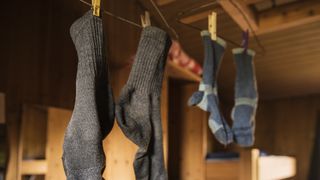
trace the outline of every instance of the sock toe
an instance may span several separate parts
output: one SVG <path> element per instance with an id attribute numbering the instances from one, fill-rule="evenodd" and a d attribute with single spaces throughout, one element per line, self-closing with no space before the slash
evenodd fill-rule
<path id="1" fill-rule="evenodd" d="M 226 131 L 222 128 L 221 128 L 214 133 L 214 134 L 217 140 L 222 144 L 227 145 L 233 142 L 233 135 L 231 131 L 226 130 Z"/>
<path id="2" fill-rule="evenodd" d="M 235 136 L 235 140 L 238 145 L 242 147 L 251 147 L 254 143 L 254 139 L 252 134 L 246 134 L 248 135 Z"/>

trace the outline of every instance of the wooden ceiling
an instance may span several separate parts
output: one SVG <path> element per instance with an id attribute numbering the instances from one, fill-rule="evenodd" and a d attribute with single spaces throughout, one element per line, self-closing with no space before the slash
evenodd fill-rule
<path id="1" fill-rule="evenodd" d="M 311 0 L 297 1 L 278 0 L 278 5 L 262 11 L 257 12 L 254 8 L 254 3 L 261 3 L 266 0 L 220 0 L 217 4 L 207 7 L 188 15 L 182 19 L 188 23 L 198 27 L 202 29 L 206 29 L 208 24 L 207 15 L 211 10 L 215 10 L 218 14 L 218 26 L 217 33 L 226 39 L 241 43 L 242 29 L 254 29 L 261 44 L 265 50 L 264 54 L 262 48 L 258 46 L 256 38 L 251 36 L 249 46 L 254 49 L 257 53 L 255 60 L 255 65 L 260 98 L 267 99 L 287 97 L 320 93 L 320 2 Z M 210 0 L 158 0 L 157 2 L 161 10 L 172 27 L 179 34 L 179 40 L 187 53 L 202 63 L 203 55 L 203 48 L 200 36 L 200 32 L 181 24 L 176 21 L 177 15 L 181 12 L 202 6 L 214 1 Z M 220 94 L 225 98 L 231 100 L 233 96 L 235 73 L 235 69 L 232 56 L 231 51 L 235 46 L 228 42 L 228 47 L 221 68 L 219 78 L 219 86 Z M 247 15 L 247 20 L 243 19 L 243 15 L 235 11 L 240 9 Z M 148 0 L 141 0 L 146 6 L 152 9 L 152 6 L 148 5 Z M 231 1 L 236 2 L 237 9 L 229 4 Z M 151 12 L 160 23 L 161 19 L 157 19 L 156 12 Z M 251 28 L 247 25 L 249 20 Z"/>

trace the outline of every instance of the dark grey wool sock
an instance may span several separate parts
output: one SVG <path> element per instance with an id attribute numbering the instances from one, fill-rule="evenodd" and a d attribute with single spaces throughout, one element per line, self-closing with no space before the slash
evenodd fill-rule
<path id="1" fill-rule="evenodd" d="M 128 80 L 121 92 L 119 102 L 116 107 L 116 111 L 117 121 L 124 134 L 139 147 L 135 157 L 134 164 L 135 175 L 137 180 L 167 180 L 167 173 L 164 166 L 163 144 L 161 118 L 160 107 L 160 99 L 163 75 L 167 58 L 167 54 L 171 44 L 171 41 L 167 33 L 160 29 L 151 26 L 143 29 L 140 40 L 135 60 Z"/>
<path id="2" fill-rule="evenodd" d="M 76 48 L 78 56 L 78 64 L 76 84 L 76 91 L 75 104 L 72 116 L 65 133 L 63 149 L 63 162 L 66 175 L 68 180 L 101 180 L 103 171 L 105 167 L 105 155 L 103 150 L 102 141 L 111 130 L 114 123 L 114 105 L 112 92 L 111 88 L 108 84 L 108 73 L 104 45 L 102 19 L 92 15 L 92 11 L 88 11 L 84 16 L 80 18 L 72 25 L 70 30 L 71 36 Z"/>
<path id="3" fill-rule="evenodd" d="M 245 53 L 243 48 L 237 48 L 233 50 L 234 58 L 236 64 L 237 74 L 235 88 L 235 105 L 232 111 L 233 126 L 232 128 L 235 138 L 236 142 L 241 146 L 245 147 L 252 146 L 254 142 L 255 117 L 257 106 L 258 100 L 258 96 L 256 80 L 254 68 L 253 59 L 255 52 L 249 49 Z"/>
<path id="4" fill-rule="evenodd" d="M 222 39 L 217 39 L 217 41 L 212 41 L 210 35 L 209 31 L 202 31 L 201 34 L 203 41 L 205 49 L 204 70 L 202 80 L 199 87 L 199 91 L 195 92 L 190 98 L 188 104 L 192 106 L 199 106 L 202 110 L 210 112 L 210 116 L 208 122 L 210 128 L 212 132 L 215 136 L 217 140 L 221 143 L 225 145 L 230 144 L 233 140 L 233 136 L 232 132 L 223 115 L 220 111 L 218 94 L 217 93 L 217 77 L 219 68 L 224 52 L 226 44 Z"/>

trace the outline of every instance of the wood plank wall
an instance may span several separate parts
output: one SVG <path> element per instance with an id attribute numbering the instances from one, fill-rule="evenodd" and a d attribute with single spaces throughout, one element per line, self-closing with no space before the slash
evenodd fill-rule
<path id="1" fill-rule="evenodd" d="M 205 145 L 206 143 L 204 134 L 206 126 L 207 116 L 203 111 L 196 107 L 188 107 L 187 102 L 190 96 L 198 89 L 198 85 L 194 83 L 188 83 L 175 81 L 169 83 L 169 126 L 169 143 L 169 157 L 170 161 L 169 166 L 169 179 L 176 180 L 201 180 L 205 179 L 205 157 L 207 149 Z"/>
<path id="2" fill-rule="evenodd" d="M 257 116 L 256 139 L 256 144 L 255 146 L 272 154 L 285 155 L 293 156 L 297 158 L 297 175 L 294 179 L 299 180 L 308 179 L 308 176 L 311 156 L 315 138 L 315 130 L 319 109 L 320 111 L 320 95 L 309 96 L 265 101 L 260 103 L 258 110 Z"/>
<path id="3" fill-rule="evenodd" d="M 308 179 L 308 175 L 311 161 L 311 156 L 315 138 L 315 130 L 316 123 L 319 118 L 318 114 L 320 109 L 320 94 L 318 95 L 312 95 L 279 99 L 267 100 L 262 100 L 259 102 L 256 120 L 255 144 L 254 147 L 264 151 L 272 155 L 283 155 L 292 156 L 297 159 L 297 176 L 289 179 L 299 180 Z M 211 146 L 211 151 L 239 151 L 242 149 L 234 143 L 226 148 L 221 145 L 212 137 L 211 142 L 208 146 Z M 230 114 L 234 103 L 227 101 L 223 101 L 222 108 L 225 116 L 230 123 L 228 124 L 232 125 L 232 121 L 230 118 Z"/>
<path id="4" fill-rule="evenodd" d="M 294 156 L 297 160 L 297 176 L 291 179 L 297 180 L 308 179 L 308 175 L 311 161 L 311 156 L 315 138 L 315 130 L 316 123 L 319 118 L 318 114 L 320 109 L 320 94 L 317 95 L 311 95 L 296 97 L 278 99 L 268 100 L 261 100 L 259 103 L 256 118 L 256 127 L 255 138 L 256 138 L 254 147 L 267 152 L 268 154 Z M 226 149 L 213 139 L 213 143 L 209 143 L 213 151 L 240 151 L 241 148 L 235 144 L 231 145 Z M 225 116 L 232 126 L 232 121 L 230 118 L 230 114 L 234 103 L 225 100 L 222 108 Z"/>

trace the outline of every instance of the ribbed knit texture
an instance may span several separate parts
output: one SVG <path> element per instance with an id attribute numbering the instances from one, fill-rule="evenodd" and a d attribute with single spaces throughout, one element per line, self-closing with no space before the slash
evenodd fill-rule
<path id="1" fill-rule="evenodd" d="M 220 39 L 217 41 L 212 41 L 210 35 L 209 31 L 202 31 L 201 34 L 203 41 L 205 57 L 204 62 L 204 70 L 203 74 L 202 81 L 199 87 L 199 90 L 194 93 L 190 98 L 188 104 L 192 106 L 197 106 L 206 111 L 210 112 L 208 123 L 210 129 L 218 141 L 223 144 L 226 145 L 233 142 L 233 135 L 231 130 L 224 117 L 220 110 L 220 106 L 217 91 L 217 77 L 220 64 L 224 53 L 225 45 L 224 41 Z"/>
<path id="2" fill-rule="evenodd" d="M 165 48 L 169 48 L 166 46 L 169 46 L 167 34 L 163 31 L 155 27 L 146 27 L 142 32 L 140 41 L 134 64 L 130 73 L 129 79 L 126 86 L 131 86 L 135 87 L 139 91 L 145 93 L 149 93 L 153 91 L 157 92 L 161 91 L 162 84 L 161 83 L 163 76 L 165 65 L 166 55 Z"/>
<path id="3" fill-rule="evenodd" d="M 104 41 L 102 19 L 92 15 L 92 11 L 88 11 L 85 15 L 74 22 L 70 29 L 71 36 L 78 54 L 78 64 L 76 84 L 76 93 L 74 110 L 66 131 L 63 148 L 63 162 L 66 175 L 68 180 L 101 180 L 103 171 L 105 167 L 105 155 L 103 150 L 102 141 L 111 130 L 114 122 L 114 103 L 111 88 L 108 84 L 108 75 L 106 57 L 104 50 Z"/>
<path id="4" fill-rule="evenodd" d="M 142 32 L 135 60 L 127 83 L 121 92 L 119 101 L 116 107 L 116 111 L 117 121 L 121 129 L 126 136 L 139 147 L 134 160 L 134 167 L 135 175 L 137 180 L 168 180 L 167 173 L 164 166 L 163 144 L 160 105 L 160 99 L 163 75 L 167 57 L 167 54 L 171 44 L 171 41 L 167 33 L 162 30 L 155 27 L 145 27 Z"/>
<path id="5" fill-rule="evenodd" d="M 253 60 L 255 53 L 249 49 L 245 52 L 243 48 L 238 48 L 233 50 L 234 58 L 237 72 L 236 76 L 235 91 L 235 104 L 232 111 L 233 126 L 232 129 L 235 137 L 235 141 L 241 146 L 246 147 L 252 146 L 254 143 L 255 119 L 256 112 L 258 101 L 258 94 Z"/>

